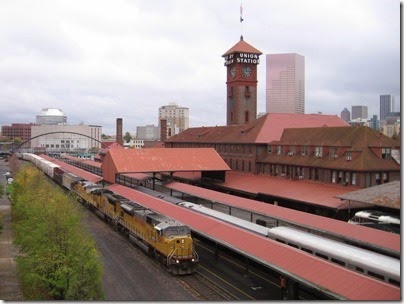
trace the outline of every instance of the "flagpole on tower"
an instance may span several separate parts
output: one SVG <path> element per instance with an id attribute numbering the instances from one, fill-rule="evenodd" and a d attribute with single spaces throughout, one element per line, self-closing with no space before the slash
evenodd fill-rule
<path id="1" fill-rule="evenodd" d="M 241 35 L 240 40 L 243 40 L 243 34 L 242 23 L 244 20 L 242 16 L 243 11 L 242 2 L 240 5 L 240 21 Z"/>

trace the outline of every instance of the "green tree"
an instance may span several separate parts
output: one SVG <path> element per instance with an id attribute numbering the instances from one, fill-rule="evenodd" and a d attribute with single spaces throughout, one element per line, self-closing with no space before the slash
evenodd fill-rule
<path id="1" fill-rule="evenodd" d="M 15 241 L 23 254 L 17 260 L 21 275 L 24 299 L 31 300 L 103 300 L 101 277 L 102 279 L 102 267 L 95 244 L 81 222 L 80 213 L 81 206 L 74 202 L 71 196 L 67 196 L 56 186 L 48 182 L 41 171 L 32 167 L 24 166 L 18 171 L 13 184 L 13 214 L 15 234 Z"/>
<path id="2" fill-rule="evenodd" d="M 132 137 L 129 132 L 126 132 L 123 138 L 124 138 L 125 142 L 128 143 L 129 143 L 132 138 Z"/>
<path id="3" fill-rule="evenodd" d="M 23 142 L 23 140 L 21 138 L 17 137 L 13 139 L 13 143 L 16 145 L 17 145 Z"/>

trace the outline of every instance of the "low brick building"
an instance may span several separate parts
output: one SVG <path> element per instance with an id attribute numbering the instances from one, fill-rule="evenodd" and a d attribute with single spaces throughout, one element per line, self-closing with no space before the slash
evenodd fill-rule
<path id="1" fill-rule="evenodd" d="M 21 123 L 14 123 L 10 126 L 2 126 L 1 131 L 3 136 L 7 138 L 12 141 L 16 139 L 21 139 L 19 140 L 25 141 L 31 138 L 31 127 L 36 125 L 31 123 L 27 124 Z M 24 148 L 29 148 L 31 144 L 27 143 L 24 146 Z"/>

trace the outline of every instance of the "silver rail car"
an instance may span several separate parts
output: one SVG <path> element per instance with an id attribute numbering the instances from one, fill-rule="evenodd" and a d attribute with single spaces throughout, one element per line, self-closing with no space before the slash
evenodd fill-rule
<path id="1" fill-rule="evenodd" d="M 269 228 L 241 219 L 235 217 L 200 205 L 188 202 L 181 202 L 176 204 L 195 211 L 221 220 L 277 241 L 287 245 L 301 250 L 312 255 L 322 258 L 346 268 L 360 273 L 386 282 L 395 285 L 400 286 L 400 260 L 343 243 L 310 233 L 294 228 L 283 226 Z"/>

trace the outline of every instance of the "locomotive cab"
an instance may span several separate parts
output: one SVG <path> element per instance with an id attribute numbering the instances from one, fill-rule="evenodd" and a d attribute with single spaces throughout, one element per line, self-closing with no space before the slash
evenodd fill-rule
<path id="1" fill-rule="evenodd" d="M 190 228 L 174 221 L 168 221 L 162 222 L 154 227 L 158 233 L 160 239 L 164 240 L 165 246 L 164 245 L 167 267 L 175 274 L 189 274 L 195 272 L 198 264 L 198 257 L 194 247 L 193 241 Z"/>

